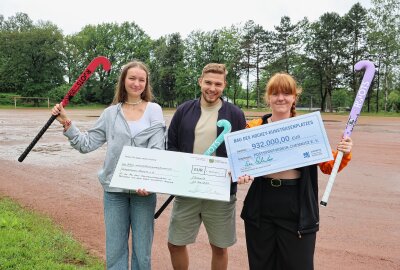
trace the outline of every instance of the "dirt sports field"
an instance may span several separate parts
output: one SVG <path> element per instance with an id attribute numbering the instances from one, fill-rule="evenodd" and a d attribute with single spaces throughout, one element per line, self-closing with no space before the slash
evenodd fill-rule
<path id="1" fill-rule="evenodd" d="M 364 269 L 400 269 L 400 117 L 371 117 L 363 116 L 359 118 L 352 137 L 354 141 L 353 159 L 347 168 L 338 175 L 327 208 L 321 208 L 321 228 L 318 235 L 315 257 L 316 269 Z M 11 197 L 26 207 L 50 216 L 94 254 L 103 259 L 105 254 L 102 200 L 102 190 L 95 174 L 102 164 L 105 151 L 105 147 L 93 153 L 83 155 L 72 149 L 61 132 L 61 128 L 56 122 L 51 126 L 22 164 L 16 160 L 51 115 L 48 109 L 10 109 L 0 111 L 0 196 Z M 172 269 L 167 248 L 167 231 L 171 205 L 155 223 L 155 238 L 153 248 L 153 269 Z M 229 269 L 248 269 L 243 223 L 239 216 L 248 185 L 239 186 L 237 206 L 237 230 L 238 242 L 229 249 Z M 190 246 L 190 269 L 209 269 L 210 261 L 210 249 L 203 227 L 196 243 Z M 325 126 L 332 146 L 339 140 L 347 121 L 347 116 L 329 116 L 323 116 Z M 70 116 L 81 129 L 88 129 L 100 114 L 102 110 L 70 110 Z M 320 196 L 322 196 L 328 177 L 321 174 L 320 181 Z M 168 195 L 158 195 L 158 207 L 164 202 Z M 166 110 L 165 117 L 168 125 L 173 112 Z"/>

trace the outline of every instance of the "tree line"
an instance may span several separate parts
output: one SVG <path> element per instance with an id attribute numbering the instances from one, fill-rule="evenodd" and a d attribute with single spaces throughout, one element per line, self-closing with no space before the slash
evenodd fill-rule
<path id="1" fill-rule="evenodd" d="M 114 94 L 115 84 L 122 65 L 134 59 L 142 60 L 150 66 L 151 81 L 157 102 L 165 107 L 174 107 L 188 99 L 197 98 L 200 93 L 197 80 L 204 65 L 210 62 L 225 63 L 228 69 L 228 85 L 224 92 L 226 98 L 242 107 L 262 106 L 265 84 L 269 77 L 276 72 L 284 71 L 293 75 L 304 90 L 299 103 L 305 107 L 318 107 L 324 111 L 340 107 L 351 107 L 363 74 L 354 70 L 354 64 L 360 60 L 368 59 L 375 63 L 377 71 L 372 88 L 369 93 L 363 110 L 370 111 L 400 111 L 400 0 L 371 0 L 372 7 L 368 10 L 358 3 L 354 4 L 347 13 L 342 16 L 334 12 L 327 12 L 311 23 L 307 18 L 294 22 L 287 16 L 282 17 L 279 24 L 268 31 L 252 20 L 211 31 L 192 31 L 185 39 L 178 33 L 172 33 L 154 40 L 134 22 L 106 23 L 85 26 L 77 34 L 65 35 L 54 23 L 47 21 L 33 22 L 26 13 L 18 13 L 6 19 L 0 14 L 0 92 L 18 94 L 24 96 L 49 97 L 53 100 L 61 100 L 78 76 L 93 58 L 102 55 L 111 60 L 112 68 L 108 73 L 99 69 L 72 100 L 76 103 L 93 103 L 110 104 Z"/>

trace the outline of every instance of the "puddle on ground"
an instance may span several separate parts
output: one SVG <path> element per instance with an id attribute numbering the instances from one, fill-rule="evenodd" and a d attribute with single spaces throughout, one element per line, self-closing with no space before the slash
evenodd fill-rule
<path id="1" fill-rule="evenodd" d="M 49 145 L 43 145 L 38 147 L 34 147 L 31 151 L 35 152 L 48 153 L 57 152 L 61 151 L 61 145 L 57 144 L 51 144 Z"/>

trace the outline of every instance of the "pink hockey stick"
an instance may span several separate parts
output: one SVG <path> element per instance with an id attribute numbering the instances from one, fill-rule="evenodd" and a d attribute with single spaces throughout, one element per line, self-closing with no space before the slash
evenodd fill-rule
<path id="1" fill-rule="evenodd" d="M 105 71 L 109 71 L 111 67 L 111 63 L 105 56 L 100 56 L 93 59 L 82 74 L 78 78 L 70 89 L 65 96 L 61 102 L 62 106 L 65 107 L 67 106 L 71 98 L 76 95 L 80 88 L 89 78 L 94 72 L 99 65 L 102 65 Z M 58 116 L 52 115 L 30 144 L 20 156 L 18 159 L 19 162 L 22 162 L 32 149 L 42 136 L 52 123 Z"/>
<path id="2" fill-rule="evenodd" d="M 365 68 L 365 72 L 359 89 L 352 107 L 346 127 L 343 136 L 350 136 L 360 114 L 363 104 L 373 80 L 375 72 L 375 67 L 373 63 L 369 61 L 365 60 L 361 60 L 355 64 L 355 70 L 359 71 Z M 328 199 L 336 177 L 343 155 L 343 152 L 339 151 L 338 153 L 324 193 L 322 199 L 320 203 L 323 206 L 327 206 Z"/>

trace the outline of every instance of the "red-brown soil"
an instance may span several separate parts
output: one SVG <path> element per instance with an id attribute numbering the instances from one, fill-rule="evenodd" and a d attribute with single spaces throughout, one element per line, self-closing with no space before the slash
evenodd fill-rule
<path id="1" fill-rule="evenodd" d="M 361 116 L 353 133 L 354 146 L 353 151 L 353 159 L 347 168 L 338 175 L 327 208 L 321 208 L 321 224 L 318 236 L 315 257 L 315 269 L 372 269 L 400 269 L 400 165 L 399 161 L 400 147 L 400 117 L 389 118 Z M 0 196 L 9 196 L 28 208 L 48 215 L 66 231 L 70 233 L 92 253 L 104 259 L 104 230 L 102 200 L 102 189 L 97 179 L 96 172 L 101 167 L 105 152 L 105 146 L 95 152 L 83 155 L 72 149 L 61 132 L 61 128 L 56 122 L 51 126 L 22 164 L 16 160 L 51 115 L 48 109 L 12 109 L 0 111 Z M 171 206 L 156 220 L 153 252 L 153 269 L 172 269 L 167 246 L 167 232 Z M 237 208 L 237 230 L 238 242 L 229 249 L 229 269 L 248 269 L 243 223 L 239 216 L 248 185 L 239 186 Z M 189 247 L 191 269 L 208 269 L 210 264 L 210 250 L 204 228 L 202 228 L 196 243 Z M 333 148 L 342 134 L 348 116 L 338 116 L 324 115 L 323 120 Z M 102 110 L 70 110 L 72 120 L 83 130 L 89 128 L 100 114 Z M 322 196 L 328 177 L 320 174 L 320 196 Z M 158 208 L 166 199 L 168 195 L 158 195 Z M 173 112 L 168 110 L 165 115 L 168 124 Z"/>

